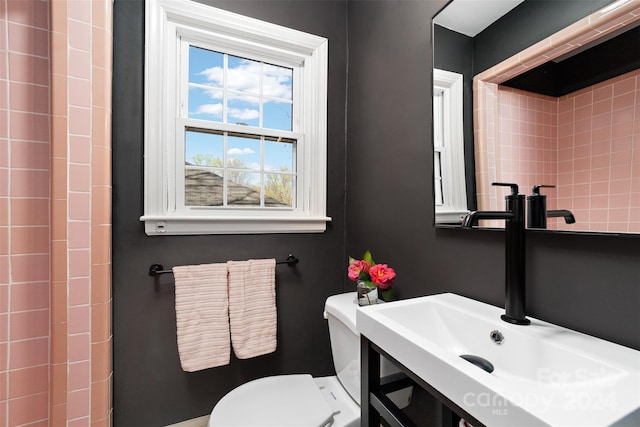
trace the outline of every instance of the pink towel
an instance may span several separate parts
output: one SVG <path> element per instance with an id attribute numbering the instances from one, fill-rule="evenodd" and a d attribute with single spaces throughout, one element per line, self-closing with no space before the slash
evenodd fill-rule
<path id="1" fill-rule="evenodd" d="M 178 348 L 182 369 L 187 372 L 191 372 L 228 364 L 230 360 L 230 336 L 228 310 L 227 275 L 227 267 L 226 263 L 186 266 L 178 266 L 173 268 L 175 283 L 175 303 L 177 326 L 177 336 Z"/>
<path id="2" fill-rule="evenodd" d="M 244 359 L 274 352 L 277 344 L 276 336 L 277 324 L 277 316 L 275 300 L 275 259 L 263 259 L 261 260 L 235 261 L 227 261 L 229 294 L 229 314 L 231 333 L 231 339 L 235 355 L 240 359 Z"/>

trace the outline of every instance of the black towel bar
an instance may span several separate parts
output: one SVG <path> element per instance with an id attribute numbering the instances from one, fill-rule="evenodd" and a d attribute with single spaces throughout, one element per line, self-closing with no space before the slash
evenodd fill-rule
<path id="1" fill-rule="evenodd" d="M 149 275 L 154 277 L 162 274 L 173 273 L 172 269 L 166 270 L 164 268 L 161 264 L 152 264 L 149 268 Z M 289 254 L 289 256 L 284 260 L 276 261 L 276 264 L 286 264 L 292 266 L 299 263 L 299 259 L 293 255 Z"/>

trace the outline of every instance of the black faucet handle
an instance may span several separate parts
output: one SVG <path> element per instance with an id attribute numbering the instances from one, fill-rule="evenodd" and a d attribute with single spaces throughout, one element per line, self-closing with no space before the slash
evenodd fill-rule
<path id="1" fill-rule="evenodd" d="M 537 195 L 540 194 L 540 188 L 555 188 L 555 185 L 549 185 L 535 184 L 532 189 L 532 193 Z"/>
<path id="2" fill-rule="evenodd" d="M 509 183 L 495 182 L 491 184 L 494 186 L 506 186 L 511 187 L 511 194 L 512 196 L 516 196 L 520 193 L 519 192 L 518 184 L 514 183 Z"/>

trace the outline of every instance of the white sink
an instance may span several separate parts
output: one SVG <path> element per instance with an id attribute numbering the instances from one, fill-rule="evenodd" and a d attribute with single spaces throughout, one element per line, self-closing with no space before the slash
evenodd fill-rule
<path id="1" fill-rule="evenodd" d="M 640 426 L 640 352 L 632 349 L 532 318 L 530 326 L 513 325 L 500 320 L 503 309 L 454 294 L 448 293 L 364 307 L 357 312 L 357 330 L 456 404 L 488 426 L 622 426 Z M 494 369 L 489 373 L 459 356 L 478 356 L 490 362 Z M 492 331 L 499 331 L 505 339 L 498 345 L 491 336 Z"/>

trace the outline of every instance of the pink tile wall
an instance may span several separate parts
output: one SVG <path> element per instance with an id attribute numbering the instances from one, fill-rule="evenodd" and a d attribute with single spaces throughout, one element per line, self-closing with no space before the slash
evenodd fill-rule
<path id="1" fill-rule="evenodd" d="M 50 267 L 50 161 L 49 105 L 49 5 L 47 1 L 22 1 L 0 0 L 0 426 L 47 425 L 49 409 L 49 345 L 50 306 L 49 293 Z"/>
<path id="2" fill-rule="evenodd" d="M 52 242 L 52 346 L 50 421 L 55 426 L 111 426 L 111 281 L 110 277 L 111 249 L 111 178 L 110 174 L 111 144 L 110 125 L 112 18 L 112 4 L 110 0 L 86 1 L 56 1 L 51 3 L 52 41 L 52 173 L 53 177 Z"/>
<path id="3" fill-rule="evenodd" d="M 548 194 L 548 209 L 570 209 L 576 217 L 576 225 L 568 225 L 558 219 L 549 220 L 548 228 L 584 230 L 589 231 L 639 232 L 640 225 L 640 69 L 556 99 L 505 87 L 499 87 L 497 124 L 499 143 L 496 152 L 496 181 L 520 183 L 529 194 L 532 185 L 538 183 L 557 185 L 555 189 L 545 189 L 544 193 Z"/>
<path id="4" fill-rule="evenodd" d="M 521 193 L 531 194 L 533 185 L 556 185 L 557 178 L 557 102 L 555 98 L 526 92 L 501 86 L 498 92 L 498 128 L 499 148 L 496 152 L 496 162 L 499 173 L 497 177 L 498 181 L 519 183 Z M 548 209 L 555 209 L 555 189 L 544 189 L 543 193 L 549 195 L 548 202 Z"/>
<path id="5" fill-rule="evenodd" d="M 0 0 L 0 426 L 111 426 L 111 366 L 110 193 L 111 1 Z"/>
<path id="6" fill-rule="evenodd" d="M 579 222 L 573 228 L 584 230 L 603 230 L 619 232 L 640 232 L 640 69 L 576 92 L 559 99 L 558 156 L 558 204 L 573 210 Z M 562 229 L 572 227 L 560 223 Z"/>

